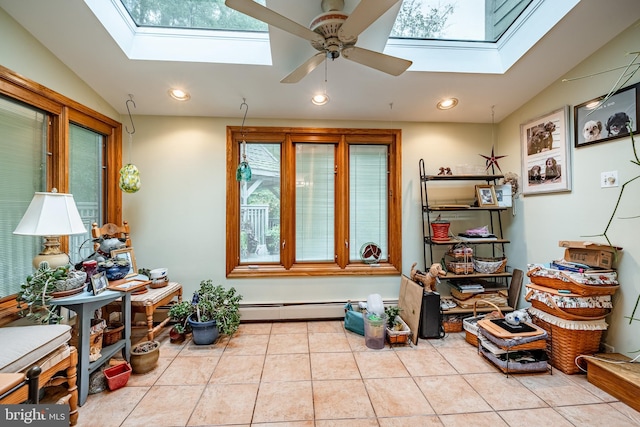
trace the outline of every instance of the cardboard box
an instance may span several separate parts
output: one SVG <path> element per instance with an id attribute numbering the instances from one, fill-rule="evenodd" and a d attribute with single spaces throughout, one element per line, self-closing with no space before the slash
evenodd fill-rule
<path id="1" fill-rule="evenodd" d="M 584 264 L 594 267 L 613 269 L 615 264 L 616 252 L 623 249 L 620 247 L 615 247 L 604 244 L 600 244 L 587 241 L 559 241 L 559 246 L 565 248 L 564 260 Z"/>

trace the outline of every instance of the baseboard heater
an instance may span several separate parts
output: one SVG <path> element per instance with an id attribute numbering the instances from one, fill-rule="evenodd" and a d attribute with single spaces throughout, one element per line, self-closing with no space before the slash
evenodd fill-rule
<path id="1" fill-rule="evenodd" d="M 240 308 L 241 322 L 262 321 L 295 320 L 309 320 L 340 319 L 344 319 L 344 306 L 346 301 L 342 302 L 325 302 L 303 303 L 284 303 L 262 304 L 241 304 Z M 385 305 L 397 305 L 398 300 L 384 301 Z"/>

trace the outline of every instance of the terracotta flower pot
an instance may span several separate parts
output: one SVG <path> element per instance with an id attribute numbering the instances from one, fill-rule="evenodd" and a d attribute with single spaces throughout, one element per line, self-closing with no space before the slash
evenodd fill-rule
<path id="1" fill-rule="evenodd" d="M 130 363 L 134 374 L 143 374 L 154 369 L 157 363 L 159 356 L 159 351 L 160 343 L 157 341 L 144 341 L 132 347 L 130 354 Z"/>

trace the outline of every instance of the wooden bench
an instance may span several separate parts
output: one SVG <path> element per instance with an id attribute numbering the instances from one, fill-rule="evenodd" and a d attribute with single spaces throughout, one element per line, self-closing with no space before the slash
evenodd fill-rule
<path id="1" fill-rule="evenodd" d="M 589 382 L 595 385 L 636 410 L 640 412 L 640 363 L 625 363 L 632 359 L 617 353 L 594 354 L 595 358 L 587 357 L 585 359 L 587 363 L 587 378 Z M 612 361 L 607 361 L 603 359 L 609 359 Z"/>
<path id="2" fill-rule="evenodd" d="M 137 295 L 131 294 L 131 306 L 132 318 L 135 317 L 135 313 L 142 313 L 146 316 L 147 339 L 153 342 L 154 336 L 171 320 L 168 316 L 158 324 L 154 326 L 154 313 L 159 307 L 167 305 L 176 298 L 178 302 L 182 301 L 182 284 L 175 282 L 169 282 L 166 286 L 159 288 L 151 288 L 145 293 Z M 105 313 L 103 317 L 108 319 L 110 313 L 120 311 L 121 307 L 120 302 L 116 301 L 107 305 L 103 309 Z"/>

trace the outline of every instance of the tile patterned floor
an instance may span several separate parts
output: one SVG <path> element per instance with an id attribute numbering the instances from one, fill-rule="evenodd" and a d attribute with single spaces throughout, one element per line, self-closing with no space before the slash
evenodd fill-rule
<path id="1" fill-rule="evenodd" d="M 165 330 L 158 339 L 162 343 L 160 360 L 155 370 L 143 375 L 132 375 L 126 387 L 91 395 L 81 408 L 78 426 L 122 426 L 131 427 L 151 426 L 354 427 L 475 426 L 500 427 L 640 426 L 640 413 L 587 382 L 585 375 L 566 375 L 555 369 L 552 374 L 520 374 L 507 377 L 479 355 L 476 349 L 465 341 L 463 334 L 450 334 L 440 340 L 419 340 L 417 346 L 398 346 L 375 350 L 366 348 L 363 337 L 344 330 L 341 320 L 312 322 L 260 323 L 243 324 L 233 337 L 222 339 L 210 346 L 197 346 L 189 342 L 178 344 L 170 343 Z"/>

